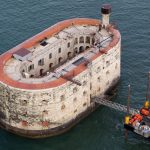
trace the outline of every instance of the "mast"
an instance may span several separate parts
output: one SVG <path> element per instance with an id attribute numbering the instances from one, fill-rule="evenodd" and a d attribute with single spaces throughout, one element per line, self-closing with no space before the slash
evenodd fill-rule
<path id="1" fill-rule="evenodd" d="M 150 85 L 150 73 L 149 71 L 148 76 L 147 88 L 146 97 L 146 101 L 149 101 L 149 97 Z"/>
<path id="2" fill-rule="evenodd" d="M 127 108 L 127 115 L 129 115 L 130 103 L 130 97 L 131 89 L 129 84 L 128 87 L 128 95 Z"/>
<path id="3" fill-rule="evenodd" d="M 150 71 L 148 74 L 147 88 L 146 96 L 146 100 L 144 104 L 144 108 L 149 109 L 149 99 L 150 85 Z"/>
<path id="4" fill-rule="evenodd" d="M 131 93 L 130 95 L 131 91 L 130 85 L 128 85 L 128 94 L 127 107 L 127 113 L 125 117 L 125 125 L 124 126 L 128 125 L 130 120 L 129 112 L 130 110 L 130 97 Z M 128 137 L 128 130 L 126 128 L 125 133 L 125 139 L 129 138 Z"/>

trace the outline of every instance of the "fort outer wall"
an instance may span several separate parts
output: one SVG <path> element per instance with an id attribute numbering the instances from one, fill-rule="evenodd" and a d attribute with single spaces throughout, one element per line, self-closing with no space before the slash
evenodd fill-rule
<path id="1" fill-rule="evenodd" d="M 0 104 L 1 115 L 1 121 L 2 127 L 6 128 L 12 132 L 18 131 L 18 134 L 30 136 L 30 130 L 33 136 L 38 136 L 42 131 L 47 134 L 51 130 L 65 125 L 69 122 L 75 119 L 95 105 L 93 103 L 90 98 L 92 97 L 104 94 L 109 88 L 113 86 L 118 82 L 120 75 L 120 43 L 121 39 L 118 31 L 112 28 L 109 29 L 114 32 L 114 36 L 112 41 L 108 47 L 104 49 L 97 55 L 93 58 L 92 62 L 88 67 L 84 64 L 79 65 L 73 72 L 69 72 L 68 75 L 74 74 L 74 79 L 78 80 L 83 84 L 80 86 L 61 78 L 59 82 L 49 84 L 53 86 L 48 86 L 48 84 L 41 86 L 35 85 L 28 88 L 23 88 L 20 83 L 13 88 L 12 83 L 6 84 L 9 80 L 6 82 L 1 81 L 0 86 L 0 93 L 1 97 Z"/>

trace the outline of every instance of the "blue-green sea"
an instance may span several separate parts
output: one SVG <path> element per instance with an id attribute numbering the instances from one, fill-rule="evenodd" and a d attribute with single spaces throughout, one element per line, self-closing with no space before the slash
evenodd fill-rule
<path id="1" fill-rule="evenodd" d="M 115 22 L 122 35 L 122 55 L 121 68 L 122 68 L 121 79 L 118 88 L 117 94 L 113 99 L 113 101 L 118 102 L 122 104 L 126 104 L 127 98 L 127 85 L 131 83 L 131 106 L 135 108 L 140 108 L 145 100 L 146 90 L 147 74 L 150 69 L 150 0 L 70 0 L 0 0 L 0 52 L 2 53 L 6 51 L 30 37 L 58 22 L 65 19 L 79 17 L 85 17 L 101 19 L 100 8 L 103 3 L 110 3 L 112 6 L 111 22 Z M 20 137 L 7 132 L 0 129 L 0 150 L 150 150 L 150 141 L 144 139 L 130 132 L 129 134 L 127 142 L 124 137 L 123 121 L 124 113 L 105 107 L 101 107 L 93 113 L 68 132 L 62 135 L 45 139 L 32 140 Z"/>

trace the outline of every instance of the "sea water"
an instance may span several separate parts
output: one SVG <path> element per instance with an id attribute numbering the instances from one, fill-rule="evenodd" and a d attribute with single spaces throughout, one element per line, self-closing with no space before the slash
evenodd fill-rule
<path id="1" fill-rule="evenodd" d="M 121 78 L 116 95 L 112 100 L 125 105 L 127 101 L 127 88 L 128 84 L 131 84 L 131 107 L 136 108 L 140 108 L 145 100 L 146 90 L 147 74 L 150 70 L 150 8 L 150 1 L 146 0 L 68 0 L 0 0 L 0 52 L 2 53 L 6 51 L 50 26 L 62 20 L 79 17 L 84 17 L 101 19 L 100 10 L 102 3 L 110 3 L 112 6 L 111 22 L 115 22 L 122 35 L 122 49 L 121 72 Z M 128 136 L 128 140 L 125 140 L 124 134 L 123 121 L 125 114 L 109 108 L 102 106 L 65 134 L 59 136 L 35 140 L 28 139 L 17 136 L 0 129 L 0 150 L 133 150 L 150 150 L 150 141 L 146 140 L 139 136 L 129 132 Z"/>

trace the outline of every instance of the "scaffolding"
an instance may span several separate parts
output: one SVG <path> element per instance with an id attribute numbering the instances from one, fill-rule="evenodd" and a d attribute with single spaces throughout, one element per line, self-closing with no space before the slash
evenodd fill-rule
<path id="1" fill-rule="evenodd" d="M 102 98 L 98 97 L 94 97 L 93 100 L 95 103 L 109 107 L 119 111 L 124 112 L 126 113 L 127 111 L 127 106 L 114 102 L 110 101 L 106 98 L 104 97 Z M 139 110 L 138 109 L 130 108 L 129 110 L 129 114 L 133 114 L 131 115 L 139 113 Z"/>

